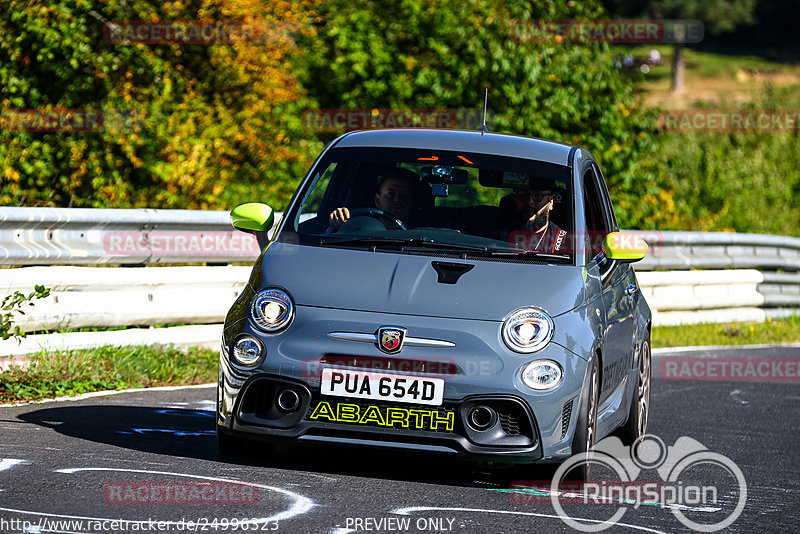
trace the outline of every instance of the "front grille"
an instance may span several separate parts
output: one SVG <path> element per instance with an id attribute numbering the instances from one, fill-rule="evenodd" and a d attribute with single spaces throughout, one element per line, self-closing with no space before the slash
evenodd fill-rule
<path id="1" fill-rule="evenodd" d="M 564 404 L 562 411 L 562 431 L 561 438 L 563 439 L 566 435 L 569 425 L 571 416 L 572 408 L 575 398 L 573 398 Z"/>
<path id="2" fill-rule="evenodd" d="M 422 360 L 397 357 L 365 356 L 327 353 L 320 358 L 320 363 L 336 367 L 353 367 L 366 372 L 400 372 L 412 375 L 428 374 L 445 376 L 450 375 L 463 375 L 464 371 L 455 363 L 430 360 Z"/>

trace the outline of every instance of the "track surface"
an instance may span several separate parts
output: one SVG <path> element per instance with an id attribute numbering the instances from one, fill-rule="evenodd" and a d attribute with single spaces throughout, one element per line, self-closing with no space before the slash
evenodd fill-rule
<path id="1" fill-rule="evenodd" d="M 552 477 L 553 468 L 541 468 L 533 473 L 464 463 L 450 458 L 315 445 L 282 448 L 269 459 L 254 456 L 232 460 L 218 456 L 213 429 L 213 386 L 171 391 L 148 390 L 80 400 L 0 408 L 0 532 L 232 532 L 232 520 L 261 519 L 260 523 L 247 525 L 248 531 L 309 532 L 570 532 L 574 530 L 557 517 L 549 499 L 539 500 L 507 491 L 514 480 Z M 736 462 L 747 480 L 748 497 L 743 513 L 725 532 L 797 532 L 800 524 L 800 457 L 797 434 L 800 429 L 800 388 L 798 382 L 666 380 L 658 376 L 663 353 L 654 358 L 651 431 L 669 445 L 686 435 Z M 252 499 L 242 504 L 240 493 L 231 493 L 234 505 L 217 499 L 215 504 L 118 504 L 110 492 L 135 482 L 197 487 L 218 479 L 256 484 Z M 691 532 L 665 507 L 628 508 L 621 521 L 604 532 Z M 800 358 L 800 348 L 678 354 L 691 359 L 758 357 L 784 358 L 795 366 Z M 618 504 L 567 504 L 564 509 L 573 517 L 603 521 L 612 515 Z M 170 521 L 174 524 L 93 523 L 97 519 Z M 724 519 L 719 513 L 692 511 L 686 514 L 707 523 Z M 638 479 L 659 480 L 653 471 Z"/>

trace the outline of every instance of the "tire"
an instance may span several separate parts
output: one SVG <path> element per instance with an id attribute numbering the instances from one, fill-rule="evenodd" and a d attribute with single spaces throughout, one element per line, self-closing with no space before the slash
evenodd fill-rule
<path id="1" fill-rule="evenodd" d="M 626 445 L 630 445 L 648 432 L 651 403 L 651 373 L 652 359 L 649 332 L 642 343 L 638 365 L 637 382 L 632 398 L 627 422 L 618 430 L 617 434 Z"/>
<path id="2" fill-rule="evenodd" d="M 581 400 L 581 406 L 575 434 L 573 438 L 572 449 L 573 456 L 586 453 L 592 450 L 596 442 L 597 432 L 597 415 L 599 404 L 600 378 L 599 360 L 596 355 L 592 362 L 592 368 L 587 391 L 585 398 Z M 564 479 L 571 481 L 583 482 L 591 480 L 591 463 L 587 462 L 574 467 Z"/>

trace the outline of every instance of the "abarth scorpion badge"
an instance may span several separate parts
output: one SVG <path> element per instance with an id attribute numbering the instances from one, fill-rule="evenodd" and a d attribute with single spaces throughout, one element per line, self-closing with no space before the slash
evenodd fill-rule
<path id="1" fill-rule="evenodd" d="M 399 327 L 389 326 L 379 327 L 377 334 L 378 341 L 377 345 L 380 350 L 389 354 L 399 353 L 402 349 L 407 330 Z"/>

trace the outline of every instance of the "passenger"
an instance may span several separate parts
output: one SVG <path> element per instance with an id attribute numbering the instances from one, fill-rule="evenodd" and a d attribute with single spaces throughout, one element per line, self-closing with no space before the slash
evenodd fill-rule
<path id="1" fill-rule="evenodd" d="M 414 202 L 414 188 L 419 180 L 418 175 L 411 170 L 394 167 L 379 178 L 378 188 L 374 198 L 375 207 L 394 217 L 406 225 L 411 214 Z M 332 211 L 329 217 L 330 231 L 337 231 L 350 217 L 350 210 L 346 207 L 339 207 Z"/>
<path id="2" fill-rule="evenodd" d="M 554 208 L 554 202 L 555 196 L 550 185 L 532 183 L 531 188 L 518 190 L 508 195 L 501 200 L 500 207 L 503 214 L 506 231 L 502 232 L 502 237 L 507 238 L 510 246 L 538 252 L 557 253 L 564 250 L 566 232 L 550 220 L 550 213 Z"/>

